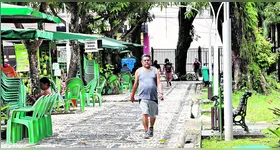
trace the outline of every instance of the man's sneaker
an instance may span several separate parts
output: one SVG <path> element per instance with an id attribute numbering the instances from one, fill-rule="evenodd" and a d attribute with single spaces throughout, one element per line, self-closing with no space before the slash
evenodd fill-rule
<path id="1" fill-rule="evenodd" d="M 149 139 L 150 136 L 149 136 L 148 132 L 145 132 L 143 136 L 145 140 L 146 139 Z"/>
<path id="2" fill-rule="evenodd" d="M 149 137 L 153 137 L 153 128 L 149 128 L 148 132 L 147 132 L 149 136 Z"/>

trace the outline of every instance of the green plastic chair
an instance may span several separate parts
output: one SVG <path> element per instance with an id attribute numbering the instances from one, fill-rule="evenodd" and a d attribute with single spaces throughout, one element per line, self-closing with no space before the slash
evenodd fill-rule
<path id="1" fill-rule="evenodd" d="M 91 80 L 85 88 L 86 92 L 85 95 L 87 102 L 87 106 L 91 105 L 90 104 L 90 99 L 91 97 L 94 102 L 94 98 L 95 92 L 98 82 L 96 78 L 92 79 L 94 80 Z"/>
<path id="2" fill-rule="evenodd" d="M 122 91 L 122 88 L 121 83 L 118 76 L 116 75 L 111 75 L 108 80 L 107 82 L 107 86 L 108 84 L 109 88 L 113 89 L 111 88 L 116 88 L 119 90 L 117 91 Z"/>
<path id="3" fill-rule="evenodd" d="M 22 134 L 23 132 L 23 126 L 26 126 L 28 131 L 29 142 L 30 144 L 34 144 L 36 143 L 44 137 L 40 136 L 40 130 L 39 121 L 45 113 L 46 110 L 50 99 L 48 94 L 48 96 L 41 96 L 35 103 L 32 107 L 25 107 L 18 109 L 13 110 L 12 114 L 7 124 L 7 135 L 6 140 L 7 144 L 14 143 L 15 143 L 20 140 L 22 140 L 23 136 Z M 32 112 L 32 116 L 25 116 L 26 112 Z"/>
<path id="4" fill-rule="evenodd" d="M 130 74 L 121 74 L 122 82 L 121 80 L 122 90 L 127 89 L 129 89 L 130 92 L 132 89 L 132 78 Z"/>
<path id="5" fill-rule="evenodd" d="M 44 115 L 43 120 L 43 124 L 45 127 L 45 132 L 44 132 L 45 137 L 48 137 L 53 135 L 52 122 L 51 114 L 55 103 L 60 95 L 57 93 L 55 94 L 54 94 L 49 97 L 50 99 L 46 109 L 46 113 Z"/>
<path id="6" fill-rule="evenodd" d="M 68 80 L 66 84 L 65 97 L 66 95 L 65 109 L 68 110 L 70 109 L 70 101 L 73 100 L 80 100 L 80 107 L 82 111 L 84 111 L 85 105 L 85 91 L 83 81 L 79 78 L 72 78 Z"/>
<path id="7" fill-rule="evenodd" d="M 95 94 L 97 97 L 99 102 L 99 106 L 102 106 L 103 99 L 102 98 L 102 92 L 106 82 L 106 78 L 105 80 L 104 78 L 100 85 L 96 87 L 96 94 Z M 93 108 L 95 105 L 95 101 L 93 98 Z"/>
<path id="8" fill-rule="evenodd" d="M 55 103 L 53 107 L 57 108 L 64 104 L 63 101 L 63 99 L 61 95 L 60 96 L 60 91 L 61 89 L 60 84 L 58 87 L 58 83 L 59 85 L 60 83 L 60 79 L 56 77 L 56 82 L 55 82 L 52 80 L 50 80 L 51 84 L 50 89 L 51 87 L 52 94 L 57 94 L 57 100 L 56 98 Z"/>

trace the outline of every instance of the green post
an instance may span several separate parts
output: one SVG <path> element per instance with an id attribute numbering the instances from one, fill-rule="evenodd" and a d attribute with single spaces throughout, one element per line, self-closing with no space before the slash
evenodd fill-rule
<path id="1" fill-rule="evenodd" d="M 222 135 L 223 131 L 222 120 L 223 119 L 222 114 L 222 106 L 223 98 L 222 100 L 221 96 L 222 98 L 221 87 L 219 87 L 219 118 L 220 122 L 219 120 L 220 128 L 220 140 L 222 140 Z"/>

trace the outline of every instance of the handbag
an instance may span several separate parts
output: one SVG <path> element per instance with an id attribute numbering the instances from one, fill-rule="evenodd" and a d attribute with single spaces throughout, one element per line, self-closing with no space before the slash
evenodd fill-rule
<path id="1" fill-rule="evenodd" d="M 177 80 L 178 78 L 177 74 L 173 74 L 172 76 L 174 80 Z"/>

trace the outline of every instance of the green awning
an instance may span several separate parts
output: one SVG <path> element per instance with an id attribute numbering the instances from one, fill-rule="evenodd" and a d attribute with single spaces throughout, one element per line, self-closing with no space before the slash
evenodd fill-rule
<path id="1" fill-rule="evenodd" d="M 59 41 L 66 40 L 77 40 L 81 43 L 84 43 L 84 40 L 90 39 L 94 40 L 101 39 L 102 41 L 102 47 L 104 48 L 119 49 L 123 49 L 128 47 L 124 45 L 119 43 L 114 40 L 108 40 L 111 38 L 105 38 L 105 37 L 101 35 L 91 34 L 92 35 L 88 34 L 74 33 L 58 32 L 52 31 L 46 31 L 53 33 L 53 40 Z"/>
<path id="2" fill-rule="evenodd" d="M 50 31 L 46 31 L 52 33 L 53 33 L 53 40 L 58 40 L 56 41 L 61 40 L 81 40 L 90 39 L 94 40 L 102 38 L 100 37 L 102 36 L 94 35 L 85 34 L 77 33 L 72 33 L 62 32 Z"/>
<path id="3" fill-rule="evenodd" d="M 125 45 L 137 47 L 144 47 L 144 46 L 139 44 L 133 43 L 122 41 L 121 41 L 114 39 L 106 37 L 103 37 L 109 41 L 116 42 L 120 44 Z"/>
<path id="4" fill-rule="evenodd" d="M 118 49 L 124 49 L 128 47 L 124 45 L 117 42 L 114 42 L 104 38 L 104 37 L 99 38 L 102 40 L 102 46 L 103 48 Z M 79 42 L 84 43 L 84 40 L 79 40 Z"/>
<path id="5" fill-rule="evenodd" d="M 22 29 L 12 28 L 1 26 L 1 39 L 4 40 L 14 40 L 31 39 L 43 39 L 52 40 L 53 38 L 53 33 L 48 32 L 36 29 Z"/>
<path id="6" fill-rule="evenodd" d="M 57 17 L 43 13 L 40 12 L 29 7 L 25 6 L 12 5 L 10 4 L 1 3 L 1 22 L 4 23 L 40 23 L 38 22 L 47 23 L 61 23 L 61 20 Z"/>

